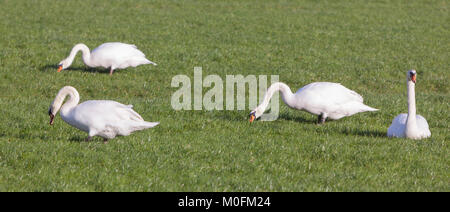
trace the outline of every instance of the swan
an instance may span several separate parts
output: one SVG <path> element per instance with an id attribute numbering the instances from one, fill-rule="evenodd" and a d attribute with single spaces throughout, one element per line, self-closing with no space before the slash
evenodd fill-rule
<path id="1" fill-rule="evenodd" d="M 132 105 L 124 105 L 120 103 L 108 100 L 91 100 L 78 104 L 80 99 L 79 94 L 75 88 L 70 86 L 66 86 L 61 88 L 54 100 L 51 104 L 48 113 L 50 117 L 50 125 L 54 123 L 54 118 L 58 111 L 61 110 L 60 115 L 63 120 L 70 125 L 80 130 L 87 132 L 89 136 L 85 141 L 89 141 L 93 136 L 98 136 L 103 137 L 105 142 L 109 139 L 113 138 L 117 135 L 126 136 L 135 131 L 153 127 L 159 124 L 159 122 L 145 122 L 142 117 L 132 109 Z M 69 98 L 64 105 L 62 104 L 67 95 Z"/>
<path id="2" fill-rule="evenodd" d="M 338 83 L 324 82 L 315 82 L 307 85 L 301 88 L 294 94 L 288 86 L 281 82 L 276 82 L 270 86 L 265 95 L 261 104 L 250 113 L 250 122 L 252 122 L 263 114 L 273 94 L 277 91 L 281 92 L 283 101 L 291 108 L 306 111 L 312 114 L 318 115 L 318 123 L 321 124 L 328 118 L 335 120 L 361 112 L 371 111 L 375 111 L 379 110 L 363 104 L 363 97 L 357 93 L 345 87 Z"/>
<path id="3" fill-rule="evenodd" d="M 82 51 L 82 57 L 85 64 L 90 67 L 96 67 L 100 66 L 106 68 L 110 68 L 110 74 L 111 76 L 115 69 L 122 69 L 126 68 L 130 66 L 135 67 L 139 65 L 146 64 L 152 64 L 156 66 L 157 64 L 145 58 L 145 55 L 134 45 L 117 42 L 112 42 L 110 43 L 105 43 L 99 46 L 90 52 L 88 47 L 84 44 L 80 43 L 75 45 L 71 51 L 69 56 L 65 59 L 60 62 L 58 66 L 58 72 L 69 67 L 72 63 L 78 51 Z"/>
<path id="4" fill-rule="evenodd" d="M 420 139 L 430 137 L 431 135 L 428 124 L 425 118 L 420 115 L 416 115 L 415 92 L 415 87 L 417 72 L 414 70 L 409 70 L 407 73 L 407 87 L 408 109 L 408 114 L 403 113 L 395 117 L 392 122 L 387 132 L 387 137 L 395 137 L 415 139 Z"/>

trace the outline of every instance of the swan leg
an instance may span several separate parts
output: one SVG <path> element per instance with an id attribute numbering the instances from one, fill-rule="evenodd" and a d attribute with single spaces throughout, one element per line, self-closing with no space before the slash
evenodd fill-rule
<path id="1" fill-rule="evenodd" d="M 89 142 L 90 141 L 92 137 L 90 136 L 88 136 L 85 140 L 85 142 Z"/>
<path id="2" fill-rule="evenodd" d="M 86 137 L 86 142 L 90 141 L 92 137 L 96 136 L 97 132 L 96 130 L 92 129 L 90 129 L 88 135 L 87 139 Z"/>
<path id="3" fill-rule="evenodd" d="M 108 139 L 106 138 L 103 139 L 104 144 L 107 144 L 108 143 Z"/>
<path id="4" fill-rule="evenodd" d="M 324 124 L 326 120 L 327 117 L 326 114 L 322 113 L 318 116 L 318 124 Z"/>
<path id="5" fill-rule="evenodd" d="M 110 72 L 110 76 L 112 76 L 112 75 L 114 71 L 114 70 L 111 66 Z"/>

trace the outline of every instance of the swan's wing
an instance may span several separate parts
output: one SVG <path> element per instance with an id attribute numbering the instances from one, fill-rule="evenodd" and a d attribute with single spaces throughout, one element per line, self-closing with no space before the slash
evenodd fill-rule
<path id="1" fill-rule="evenodd" d="M 418 128 L 418 129 L 423 137 L 427 137 L 431 136 L 431 131 L 429 130 L 429 126 L 426 120 L 423 116 L 419 115 L 416 115 L 416 120 Z"/>
<path id="2" fill-rule="evenodd" d="M 119 120 L 128 120 L 139 121 L 143 121 L 143 118 L 136 112 L 132 109 L 134 105 L 125 105 L 115 101 L 105 100 L 97 100 L 97 104 L 96 107 L 101 107 L 104 112 L 99 114 L 104 115 L 110 116 L 112 118 Z"/>
<path id="3" fill-rule="evenodd" d="M 104 101 L 98 100 L 92 100 L 90 101 L 86 101 L 78 105 L 72 110 L 68 116 L 62 118 L 71 125 L 75 127 L 84 131 L 89 132 L 91 129 L 96 128 L 103 127 L 105 121 L 101 118 L 107 116 L 108 112 L 104 110 Z M 110 121 L 115 121 L 113 120 L 107 120 Z"/>
<path id="4" fill-rule="evenodd" d="M 106 43 L 101 45 L 92 51 L 91 54 L 92 59 L 91 60 L 100 66 L 107 67 L 111 66 L 113 64 L 117 66 L 121 64 L 125 61 L 132 59 L 140 59 L 145 58 L 145 54 L 142 52 L 134 45 L 119 43 Z"/>
<path id="5" fill-rule="evenodd" d="M 391 124 L 388 129 L 387 134 L 388 137 L 404 137 L 404 133 L 407 119 L 407 114 L 405 113 L 401 114 L 400 114 L 394 118 Z"/>
<path id="6" fill-rule="evenodd" d="M 428 130 L 429 126 L 426 119 L 422 116 L 420 115 L 416 115 L 416 120 L 418 127 L 423 129 L 426 128 L 427 128 Z"/>
<path id="7" fill-rule="evenodd" d="M 352 101 L 363 102 L 363 97 L 354 91 L 347 88 L 338 83 L 324 82 L 315 82 L 317 83 L 312 83 L 305 86 L 297 91 L 297 93 L 305 93 L 309 94 L 309 99 L 320 99 L 324 101 L 328 104 L 342 104 L 347 103 Z"/>
<path id="8" fill-rule="evenodd" d="M 93 135 L 98 135 L 107 138 L 113 138 L 117 135 L 128 135 L 134 131 L 148 128 L 156 126 L 158 122 L 145 122 L 142 117 L 132 109 L 132 105 L 125 105 L 114 101 L 104 100 L 90 100 L 82 103 L 75 107 L 70 113 L 69 117 L 64 120 L 73 126 L 74 126 Z"/>
<path id="9" fill-rule="evenodd" d="M 129 44 L 117 42 L 108 42 L 100 45 L 93 50 L 92 51 L 92 52 L 102 50 L 109 50 L 119 48 L 132 48 L 137 49 L 137 47 L 133 44 Z"/>
<path id="10" fill-rule="evenodd" d="M 309 112 L 316 114 L 323 112 L 328 113 L 329 117 L 333 119 L 337 119 L 354 114 L 358 112 L 366 111 L 371 109 L 362 104 L 363 99 L 361 95 L 345 87 L 338 83 L 324 82 L 318 82 L 316 83 L 312 83 L 298 90 L 296 94 L 303 103 L 303 108 Z"/>
<path id="11" fill-rule="evenodd" d="M 139 121 L 143 121 L 142 117 L 132 109 L 132 105 L 125 105 L 114 101 L 104 100 L 90 100 L 92 101 L 87 101 L 80 104 L 74 109 L 73 113 L 73 117 L 76 121 L 85 125 L 95 125 L 97 126 L 106 124 L 113 125 L 122 121 L 127 120 Z"/>
<path id="12" fill-rule="evenodd" d="M 137 49 L 137 46 L 133 44 L 127 44 L 129 45 L 133 48 Z"/>
<path id="13" fill-rule="evenodd" d="M 331 97 L 335 102 L 337 104 L 344 104 L 348 102 L 354 101 L 362 103 L 363 101 L 363 97 L 359 94 L 354 91 L 347 88 L 338 83 L 333 83 L 333 86 L 331 86 L 332 92 L 332 97 Z"/>
<path id="14" fill-rule="evenodd" d="M 117 102 L 115 110 L 118 116 L 119 116 L 124 120 L 143 121 L 145 120 L 136 112 L 131 108 L 134 106 L 130 105 L 124 105 L 120 103 Z"/>

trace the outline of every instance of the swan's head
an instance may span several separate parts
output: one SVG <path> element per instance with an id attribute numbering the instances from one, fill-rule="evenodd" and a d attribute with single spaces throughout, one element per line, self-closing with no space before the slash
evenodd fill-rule
<path id="1" fill-rule="evenodd" d="M 416 70 L 409 70 L 407 73 L 408 81 L 413 81 L 411 82 L 416 83 L 416 76 L 417 74 Z"/>
<path id="2" fill-rule="evenodd" d="M 53 101 L 50 105 L 49 110 L 48 108 L 48 113 L 50 117 L 50 125 L 54 124 L 53 123 L 54 118 L 60 109 L 62 110 L 66 109 L 66 110 L 74 107 L 78 104 L 79 100 L 79 95 L 75 88 L 71 86 L 63 86 L 65 87 L 61 88 Z M 65 99 L 69 94 L 69 99 L 67 103 L 63 105 L 62 105 Z"/>
<path id="3" fill-rule="evenodd" d="M 262 111 L 258 108 L 254 110 L 250 113 L 249 118 L 250 118 L 249 122 L 250 120 L 250 123 L 257 119 L 258 118 L 262 115 L 264 111 Z"/>
<path id="4" fill-rule="evenodd" d="M 60 95 L 62 88 L 54 100 L 50 105 L 49 109 L 48 110 L 48 114 L 50 117 L 50 123 L 48 124 L 52 125 L 54 123 L 54 119 L 58 111 L 60 110 L 62 102 L 63 102 L 64 98 L 65 97 L 61 97 L 61 95 Z"/>
<path id="5" fill-rule="evenodd" d="M 67 61 L 67 59 L 65 59 L 61 61 L 58 65 L 58 72 L 67 68 L 71 65 L 70 62 Z"/>

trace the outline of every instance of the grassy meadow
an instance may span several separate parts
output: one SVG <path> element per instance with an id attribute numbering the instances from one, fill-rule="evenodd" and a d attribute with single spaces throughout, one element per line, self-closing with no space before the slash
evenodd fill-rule
<path id="1" fill-rule="evenodd" d="M 256 1 L 118 1 L 96 0 L 52 1 L 0 0 L 0 191 L 450 191 L 450 134 L 449 130 L 450 66 L 450 2 L 445 0 L 427 1 L 356 1 Z M 192 81 L 195 66 L 203 67 L 203 75 L 220 75 L 224 80 L 226 75 L 279 75 L 279 80 L 289 85 L 293 91 L 311 82 L 322 81 L 338 82 L 362 95 L 367 105 L 381 109 L 377 112 L 361 113 L 322 125 L 315 124 L 318 117 L 290 109 L 280 100 L 280 118 L 272 122 L 247 122 L 250 110 L 196 111 L 175 111 L 171 106 L 171 95 L 179 89 L 171 87 L 172 77 L 181 74 L 189 76 Z M 59 89 L 69 84 L 78 90 L 81 100 L 106 99 L 134 105 L 134 109 L 146 120 L 161 123 L 157 127 L 114 139 L 105 145 L 100 137 L 84 142 L 87 134 L 67 124 L 57 115 L 53 126 L 49 125 L 48 108 Z M 57 73 L 57 63 L 67 57 L 74 44 L 85 43 L 91 50 L 103 43 L 115 41 L 134 44 L 159 66 L 146 65 L 115 71 L 112 77 L 104 68 L 90 68 L 83 64 L 80 51 L 70 69 Z M 416 88 L 417 113 L 428 119 L 432 136 L 424 140 L 393 139 L 385 137 L 387 129 L 396 115 L 407 112 L 405 76 L 408 69 L 416 69 L 418 73 Z"/>

